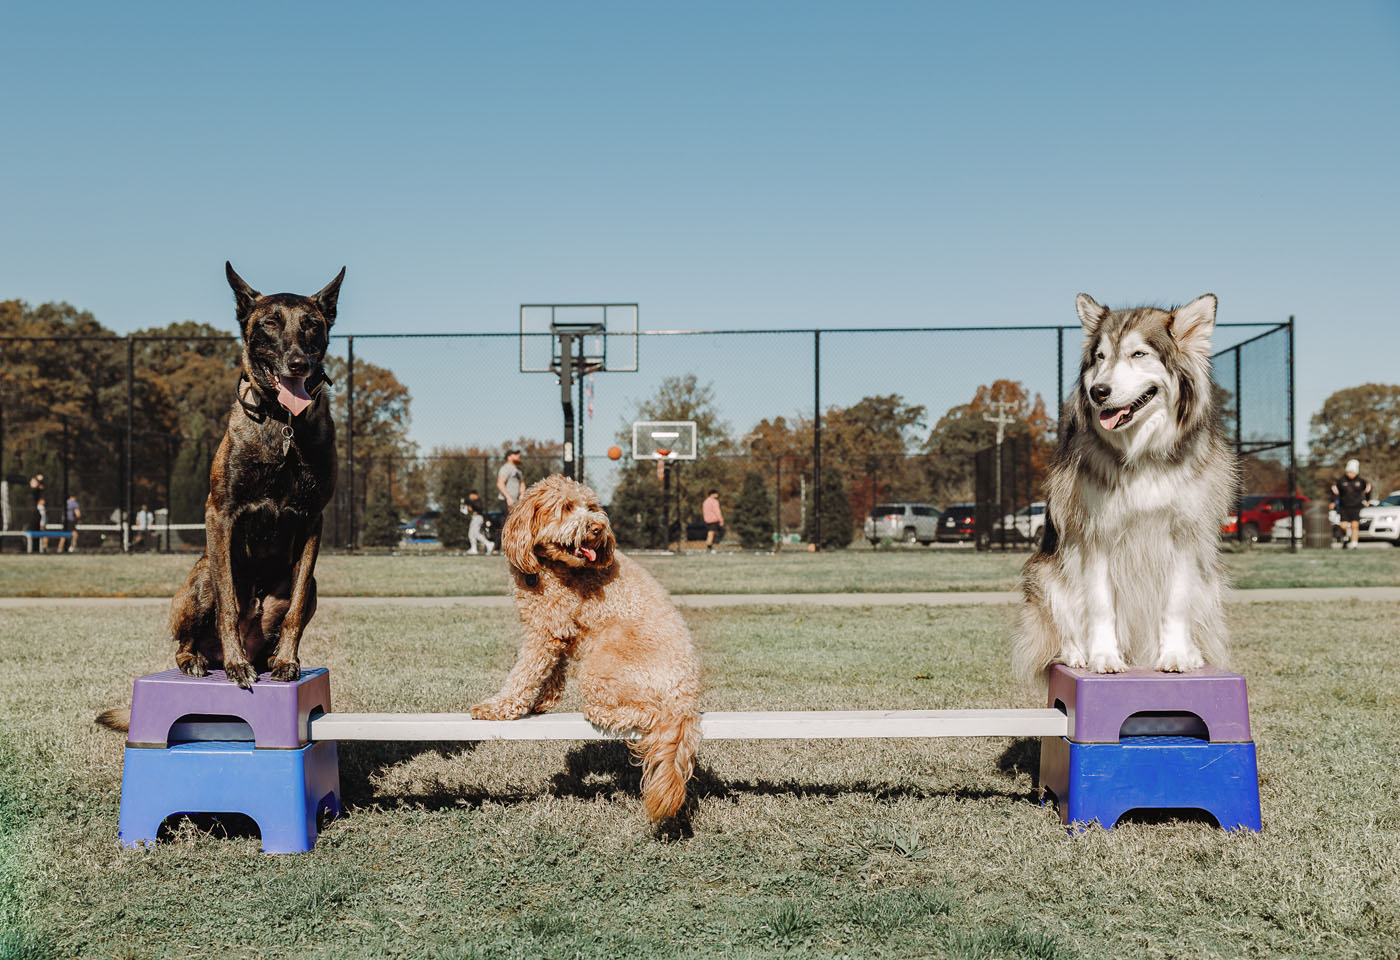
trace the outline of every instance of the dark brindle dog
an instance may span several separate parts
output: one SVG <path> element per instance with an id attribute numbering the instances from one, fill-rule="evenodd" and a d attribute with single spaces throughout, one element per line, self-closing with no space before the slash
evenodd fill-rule
<path id="1" fill-rule="evenodd" d="M 243 340 L 242 370 L 228 428 L 213 460 L 206 511 L 206 550 L 173 600 L 170 627 L 177 645 L 176 664 L 186 675 L 201 676 L 221 664 L 229 680 L 249 688 L 263 669 L 275 680 L 292 681 L 299 677 L 298 647 L 303 632 L 316 608 L 315 566 L 321 538 L 322 510 L 332 497 L 337 469 L 334 430 L 322 367 L 344 270 L 314 297 L 290 294 L 260 295 L 225 264 Z"/>
<path id="2" fill-rule="evenodd" d="M 260 295 L 225 263 L 243 339 L 242 369 L 228 426 L 212 465 L 206 511 L 206 549 L 173 599 L 170 626 L 177 647 L 176 666 L 190 676 L 205 676 L 210 668 L 222 666 L 230 680 L 247 689 L 262 671 L 270 671 L 272 680 L 291 681 L 299 678 L 298 643 L 317 606 L 314 572 L 320 544 L 323 509 L 332 496 L 337 470 L 334 431 L 322 364 L 345 270 L 313 297 L 290 294 Z M 129 723 L 129 711 L 108 710 L 97 718 L 99 723 L 124 731 Z"/>

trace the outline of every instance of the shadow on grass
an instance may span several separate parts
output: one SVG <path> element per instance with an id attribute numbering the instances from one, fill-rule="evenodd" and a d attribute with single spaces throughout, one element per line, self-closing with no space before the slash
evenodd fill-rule
<path id="1" fill-rule="evenodd" d="M 382 777 L 388 768 L 429 752 L 445 757 L 459 757 L 473 750 L 473 743 L 372 743 L 342 744 L 341 779 L 343 806 L 367 805 L 389 801 L 430 810 L 474 808 L 488 802 L 507 806 L 528 802 L 541 795 L 536 792 L 506 794 L 472 789 L 402 793 L 387 797 L 376 792 L 374 781 Z M 727 780 L 703 765 L 697 765 L 689 789 L 689 806 L 704 800 L 726 800 L 747 796 L 836 797 L 857 794 L 879 800 L 952 798 L 962 800 L 1002 799 L 1037 804 L 1037 791 L 1008 788 L 982 789 L 964 786 L 933 790 L 910 783 L 869 782 L 825 783 L 794 779 Z M 566 752 L 563 770 L 553 776 L 543 793 L 548 796 L 589 801 L 620 795 L 639 797 L 641 774 L 625 744 L 615 740 L 581 743 Z M 1034 780 L 1038 770 L 1038 740 L 1016 740 L 998 759 L 998 769 L 1010 778 L 1029 772 Z"/>
<path id="2" fill-rule="evenodd" d="M 997 759 L 998 770 L 1005 775 L 1015 777 L 1023 774 L 1030 776 L 1034 788 L 1038 788 L 1040 784 L 1040 740 L 1036 738 L 1019 738 L 1012 741 Z"/>

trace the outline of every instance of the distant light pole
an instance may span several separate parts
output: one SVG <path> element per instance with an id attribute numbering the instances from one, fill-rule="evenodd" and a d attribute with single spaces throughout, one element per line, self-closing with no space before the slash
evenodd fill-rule
<path id="1" fill-rule="evenodd" d="M 1004 515 L 1001 486 L 1002 482 L 1002 446 L 1004 439 L 1006 425 L 1017 420 L 1009 413 L 1016 405 L 1014 401 L 1002 401 L 990 401 L 988 405 L 997 411 L 996 417 L 984 412 L 984 420 L 996 424 L 995 475 L 994 487 L 998 521 L 1002 521 Z M 1002 529 L 1003 540 L 1007 531 Z"/>

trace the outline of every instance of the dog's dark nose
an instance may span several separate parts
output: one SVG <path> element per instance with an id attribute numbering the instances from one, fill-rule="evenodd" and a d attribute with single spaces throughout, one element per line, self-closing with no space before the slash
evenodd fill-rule
<path id="1" fill-rule="evenodd" d="M 1095 384 L 1090 387 L 1089 392 L 1092 400 L 1096 403 L 1103 403 L 1107 400 L 1111 393 L 1111 387 L 1105 384 Z"/>
<path id="2" fill-rule="evenodd" d="M 286 363 L 288 374 L 295 377 L 303 377 L 309 374 L 310 370 L 310 365 L 306 357 L 302 355 L 293 355 L 288 357 Z"/>

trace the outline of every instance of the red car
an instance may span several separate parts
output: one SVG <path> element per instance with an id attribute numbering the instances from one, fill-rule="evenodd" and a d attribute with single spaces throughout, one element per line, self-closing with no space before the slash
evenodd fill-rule
<path id="1" fill-rule="evenodd" d="M 1239 510 L 1225 519 L 1221 526 L 1221 536 L 1230 539 L 1235 539 L 1242 523 L 1242 539 L 1251 543 L 1270 540 L 1275 524 L 1292 516 L 1302 515 L 1306 510 L 1310 501 L 1306 496 L 1289 497 L 1285 495 L 1248 495 L 1243 498 Z"/>

